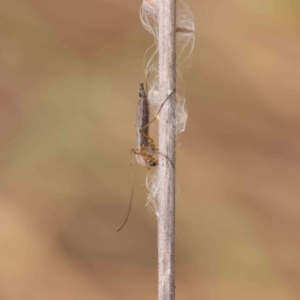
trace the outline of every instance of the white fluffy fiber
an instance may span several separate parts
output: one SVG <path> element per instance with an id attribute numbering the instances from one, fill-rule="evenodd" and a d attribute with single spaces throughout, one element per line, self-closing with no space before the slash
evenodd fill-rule
<path id="1" fill-rule="evenodd" d="M 187 118 L 187 112 L 185 104 L 185 98 L 184 94 L 185 88 L 182 76 L 182 72 L 189 67 L 189 63 L 194 46 L 194 23 L 193 16 L 189 7 L 184 1 L 178 0 L 177 3 L 176 30 L 176 53 L 177 57 L 176 82 L 176 107 L 177 118 L 175 122 L 177 134 L 178 134 L 184 131 Z M 145 55 L 145 73 L 147 78 L 148 96 L 151 111 L 155 113 L 159 108 L 161 104 L 165 99 L 162 99 L 159 92 L 158 77 L 158 0 L 143 0 L 140 11 L 140 15 L 141 21 L 144 26 L 154 37 L 154 43 L 147 51 Z M 147 177 L 146 184 L 148 191 L 147 205 L 157 216 L 157 205 L 156 201 L 161 179 L 156 167 Z M 160 159 L 159 155 L 158 153 L 158 159 Z"/>

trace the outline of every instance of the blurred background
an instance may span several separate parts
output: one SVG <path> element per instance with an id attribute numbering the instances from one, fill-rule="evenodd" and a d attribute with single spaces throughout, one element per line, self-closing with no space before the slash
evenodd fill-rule
<path id="1" fill-rule="evenodd" d="M 157 299 L 157 266 L 156 221 L 146 207 L 145 168 L 136 164 L 134 181 L 135 193 L 131 216 L 125 228 L 117 234 L 127 212 L 131 188 L 130 149 L 135 146 L 135 120 L 139 83 L 145 81 L 143 66 L 144 53 L 154 40 L 142 26 L 139 17 L 140 1 L 102 0 L 0 0 L 0 123 L 1 150 L 0 229 L 0 300 L 105 299 Z M 176 299 L 202 299 L 209 300 L 246 299 L 299 300 L 300 260 L 300 138 L 299 134 L 300 116 L 300 3 L 293 0 L 201 0 L 187 0 L 195 17 L 196 41 L 190 70 L 184 75 L 189 116 L 186 130 L 178 139 L 177 170 L 180 193 L 177 202 Z"/>

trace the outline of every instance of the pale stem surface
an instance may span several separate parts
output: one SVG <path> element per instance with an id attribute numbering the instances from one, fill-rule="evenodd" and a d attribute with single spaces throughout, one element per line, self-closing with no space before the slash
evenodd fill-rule
<path id="1" fill-rule="evenodd" d="M 176 127 L 176 96 L 174 92 L 165 104 L 160 114 L 159 123 L 159 151 L 170 159 L 171 163 L 164 157 L 160 155 L 158 170 L 159 178 L 161 179 L 158 197 L 158 278 L 159 283 L 158 300 L 175 300 L 175 170 L 171 165 L 175 166 Z M 159 84 L 161 97 L 162 101 L 171 93 L 176 89 L 176 46 L 175 42 L 176 26 L 176 0 L 160 0 L 159 3 L 159 64 Z"/>

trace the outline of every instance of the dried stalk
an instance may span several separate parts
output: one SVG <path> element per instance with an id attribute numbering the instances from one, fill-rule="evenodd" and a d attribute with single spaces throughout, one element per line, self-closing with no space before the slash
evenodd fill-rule
<path id="1" fill-rule="evenodd" d="M 158 173 L 161 179 L 158 197 L 158 279 L 159 283 L 158 296 L 158 300 L 175 300 L 175 167 L 175 157 L 176 135 L 176 96 L 173 92 L 176 88 L 176 49 L 175 45 L 176 23 L 176 0 L 159 0 L 159 15 L 158 19 L 159 27 L 159 37 L 158 41 L 159 57 L 159 87 L 162 100 L 167 98 L 170 93 L 173 93 L 162 109 L 160 114 L 159 123 L 159 147 L 162 154 L 168 157 L 168 159 L 162 156 L 159 160 Z"/>

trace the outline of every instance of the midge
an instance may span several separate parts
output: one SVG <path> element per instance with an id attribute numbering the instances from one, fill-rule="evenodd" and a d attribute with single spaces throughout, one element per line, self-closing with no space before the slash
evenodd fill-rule
<path id="1" fill-rule="evenodd" d="M 136 129 L 136 149 L 131 149 L 131 153 L 136 154 L 136 159 L 139 164 L 147 166 L 149 168 L 157 166 L 158 162 L 153 156 L 158 149 L 156 149 L 153 139 L 149 137 L 149 125 L 153 121 L 149 122 L 149 114 L 150 116 L 149 108 L 149 104 L 146 92 L 145 91 L 143 82 L 139 87 L 139 99 L 137 112 Z M 121 227 L 117 231 L 119 232 L 123 228 L 127 221 L 129 217 L 131 209 L 133 196 L 133 182 L 132 184 L 131 197 L 127 214 L 126 218 Z M 133 179 L 133 172 L 131 176 L 131 182 Z"/>
<path id="2" fill-rule="evenodd" d="M 149 126 L 158 116 L 162 108 L 165 103 L 175 91 L 175 90 L 167 96 L 161 105 L 153 119 L 149 122 L 149 114 L 150 116 L 149 108 L 149 104 L 146 92 L 144 88 L 144 84 L 142 82 L 139 87 L 139 99 L 137 112 L 136 131 L 136 149 L 131 149 L 131 153 L 136 154 L 136 159 L 139 164 L 146 166 L 149 168 L 154 167 L 158 165 L 158 159 L 154 158 L 154 154 L 157 153 L 162 156 L 166 158 L 171 164 L 174 170 L 174 166 L 167 156 L 159 152 L 155 145 L 153 139 L 149 135 Z M 130 200 L 128 212 L 125 220 L 121 227 L 117 230 L 118 232 L 123 228 L 127 221 L 129 217 L 131 209 L 133 194 L 133 186 L 132 184 L 131 198 Z"/>
<path id="3" fill-rule="evenodd" d="M 153 139 L 149 137 L 149 124 L 150 126 L 149 117 L 149 104 L 147 96 L 142 82 L 139 87 L 139 98 L 137 114 L 136 129 L 136 148 L 131 150 L 136 155 L 136 159 L 139 164 L 147 166 L 150 168 L 156 166 L 159 161 L 152 156 L 158 151 L 155 146 Z"/>
<path id="4" fill-rule="evenodd" d="M 161 110 L 166 102 L 175 91 L 175 90 L 167 96 L 160 106 L 157 112 L 151 121 L 149 121 L 149 104 L 147 95 L 145 91 L 143 83 L 141 83 L 139 87 L 139 98 L 137 114 L 137 118 L 136 127 L 137 135 L 136 142 L 137 140 L 136 149 L 132 149 L 131 151 L 136 154 L 136 159 L 139 164 L 144 165 L 149 167 L 154 167 L 158 165 L 158 160 L 152 156 L 156 153 L 166 158 L 171 164 L 174 169 L 174 167 L 172 163 L 167 156 L 159 152 L 154 143 L 153 139 L 149 135 L 149 126 L 152 122 L 156 120 Z"/>

